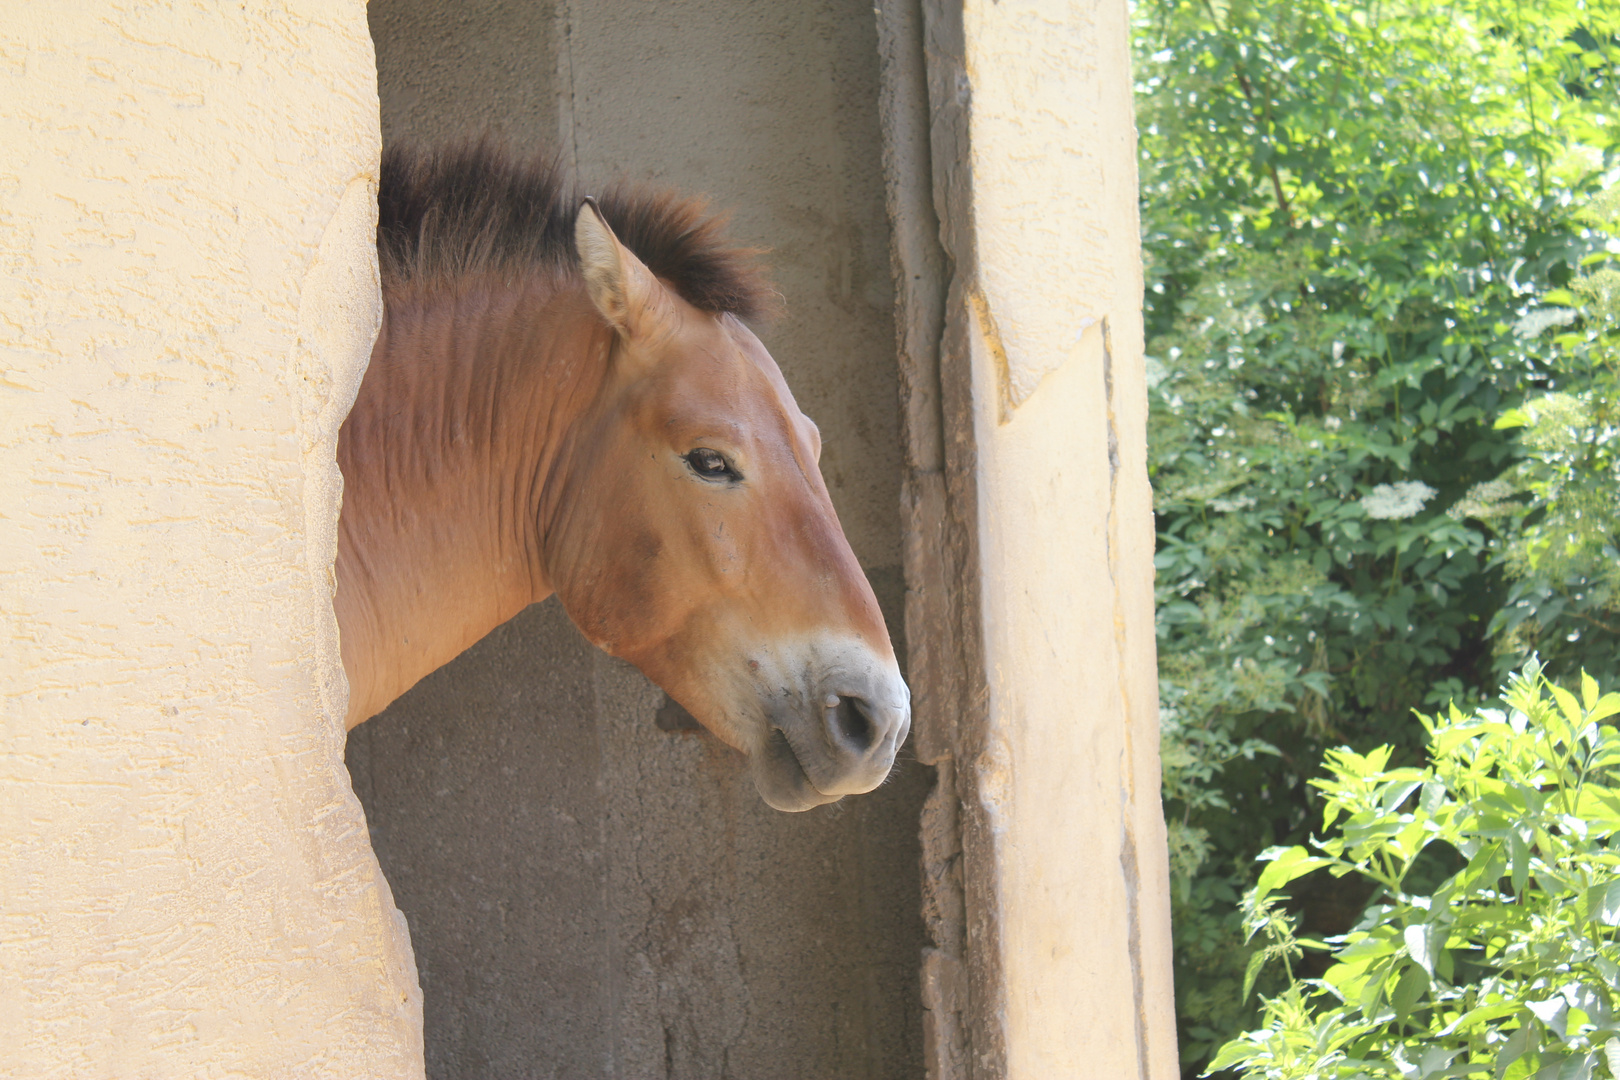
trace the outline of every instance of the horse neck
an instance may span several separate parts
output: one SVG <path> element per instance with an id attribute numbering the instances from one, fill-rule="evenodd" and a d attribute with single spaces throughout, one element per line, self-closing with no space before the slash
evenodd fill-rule
<path id="1" fill-rule="evenodd" d="M 379 711 L 416 682 L 552 590 L 542 564 L 538 519 L 546 499 L 545 484 L 569 429 L 599 390 L 608 349 L 607 332 L 581 289 L 534 282 L 515 285 L 492 282 L 478 289 L 390 294 L 383 325 L 354 407 L 340 433 L 338 459 L 345 479 L 335 598 L 344 662 L 351 686 L 350 727 Z"/>

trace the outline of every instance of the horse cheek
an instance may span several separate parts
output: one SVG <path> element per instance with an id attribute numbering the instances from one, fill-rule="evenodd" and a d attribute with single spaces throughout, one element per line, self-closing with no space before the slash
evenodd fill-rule
<path id="1" fill-rule="evenodd" d="M 639 533 L 625 546 L 625 555 L 603 583 L 604 616 L 616 627 L 625 655 L 644 651 L 650 641 L 662 637 L 661 628 L 668 619 L 669 596 L 661 596 L 660 584 L 664 577 L 664 543 L 656 534 L 649 531 Z"/>

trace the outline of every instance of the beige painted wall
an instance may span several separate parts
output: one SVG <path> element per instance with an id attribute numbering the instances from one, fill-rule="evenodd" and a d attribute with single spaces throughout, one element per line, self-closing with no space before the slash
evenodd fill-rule
<path id="1" fill-rule="evenodd" d="M 369 351 L 379 312 L 373 241 L 378 120 L 371 46 L 361 3 L 297 0 L 270 8 L 139 1 L 122 5 L 10 4 L 0 22 L 0 720 L 0 1068 L 7 1076 L 407 1076 L 421 1073 L 420 1002 L 406 931 L 378 869 L 342 763 L 345 697 L 330 601 L 339 483 L 333 445 Z"/>
<path id="2" fill-rule="evenodd" d="M 586 943 L 535 989 L 569 1001 L 574 986 L 602 997 L 556 1030 L 594 1048 L 575 1073 L 712 1075 L 716 1060 L 763 1077 L 787 1047 L 816 1074 L 890 1076 L 925 1067 L 934 1078 L 1174 1076 L 1166 876 L 1158 794 L 1134 164 L 1123 0 L 880 0 L 876 32 L 832 2 L 795 9 L 798 43 L 762 5 L 751 22 L 723 3 L 692 3 L 702 22 L 660 29 L 656 4 L 626 23 L 589 4 L 533 5 L 528 39 L 554 68 L 536 76 L 515 36 L 478 55 L 513 74 L 517 115 L 557 124 L 583 169 L 642 171 L 739 199 L 738 231 L 780 248 L 784 284 L 804 297 L 770 340 L 813 414 L 830 417 L 828 474 L 858 552 L 875 573 L 903 557 L 919 768 L 860 806 L 789 818 L 761 811 L 725 754 L 648 728 L 658 696 L 622 665 L 578 651 L 553 610 L 479 648 L 502 724 L 469 745 L 468 770 L 443 752 L 468 683 L 444 682 L 398 716 L 398 741 L 368 740 L 366 782 L 407 777 L 388 832 L 442 830 L 447 776 L 475 796 L 512 769 L 514 740 L 537 736 L 516 688 L 579 695 L 576 763 L 618 772 L 559 771 L 579 800 L 464 806 L 581 857 L 552 908 L 537 907 L 517 857 L 486 850 L 485 868 L 532 910 L 482 905 L 448 927 L 445 954 L 474 960 L 448 994 L 474 995 L 481 972 L 464 932 L 515 973 L 525 942 L 507 923 L 552 935 L 563 912 L 576 916 Z M 21 7 L 0 23 L 0 864 L 0 1070 L 13 1075 L 409 1076 L 422 1073 L 421 1006 L 410 949 L 342 767 L 344 696 L 329 602 L 338 480 L 331 453 L 377 324 L 371 229 L 378 107 L 363 8 L 308 1 L 255 12 L 141 0 L 119 8 Z M 900 432 L 868 385 L 886 292 L 873 270 L 877 144 L 882 143 L 899 325 Z M 938 778 L 922 815 L 924 953 L 920 1026 L 892 988 L 914 977 L 887 956 L 911 953 L 912 846 L 896 841 L 894 811 L 913 813 L 927 778 Z M 767 147 L 756 173 L 716 165 L 703 138 Z M 735 52 L 783 46 L 803 92 L 762 61 L 754 88 Z M 517 681 L 538 640 L 575 665 L 552 681 Z M 395 116 L 441 116 L 421 78 L 392 99 Z M 509 99 L 455 69 L 479 115 L 506 116 Z M 479 1055 L 502 1031 L 463 1008 L 460 1046 Z M 505 1062 L 462 1056 L 471 1070 L 539 1063 L 520 1031 Z M 619 76 L 661 65 L 664 97 L 649 101 Z M 861 110 L 872 95 L 870 45 L 882 59 L 881 124 Z M 659 139 L 674 165 L 633 165 L 630 150 Z M 791 938 L 814 967 L 764 964 Z M 726 846 L 693 843 L 697 820 L 715 825 Z M 679 32 L 722 53 L 702 68 Z M 903 533 L 889 516 L 899 455 Z M 823 866 L 813 888 L 784 865 Z M 677 103 L 712 93 L 726 111 Z"/>
<path id="3" fill-rule="evenodd" d="M 891 216 L 895 222 L 906 437 L 907 609 L 919 759 L 938 767 L 941 780 L 923 816 L 930 947 L 923 965 L 931 1078 L 1175 1077 L 1167 869 L 1160 797 L 1152 594 L 1153 525 L 1145 455 L 1146 409 L 1134 136 L 1126 0 L 922 0 L 920 20 L 898 3 L 881 3 Z M 939 292 L 905 283 L 943 276 Z"/>
<path id="4" fill-rule="evenodd" d="M 1009 1077 L 1172 1076 L 1177 1072 L 1169 976 L 1168 889 L 1159 785 L 1151 559 L 1154 541 L 1145 452 L 1146 407 L 1140 310 L 1141 285 L 1127 11 L 1124 0 L 983 0 L 965 5 L 965 66 L 973 86 L 968 153 L 977 281 L 968 286 L 978 468 L 989 725 L 974 777 L 994 835 L 1006 998 L 1005 1030 Z"/>

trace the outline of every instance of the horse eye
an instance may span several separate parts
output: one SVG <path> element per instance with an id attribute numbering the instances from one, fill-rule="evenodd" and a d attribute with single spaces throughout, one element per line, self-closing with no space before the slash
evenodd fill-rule
<path id="1" fill-rule="evenodd" d="M 725 456 L 714 450 L 706 448 L 697 448 L 684 456 L 690 468 L 699 476 L 706 479 L 741 479 Z"/>

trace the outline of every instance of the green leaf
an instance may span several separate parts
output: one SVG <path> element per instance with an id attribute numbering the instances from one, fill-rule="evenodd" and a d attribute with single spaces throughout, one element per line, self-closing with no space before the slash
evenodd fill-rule
<path id="1" fill-rule="evenodd" d="M 1510 878 L 1515 897 L 1522 901 L 1529 875 L 1529 866 L 1530 846 L 1527 838 L 1522 830 L 1516 828 L 1508 834 Z"/>
<path id="2" fill-rule="evenodd" d="M 1222 1046 L 1206 1067 L 1205 1074 L 1220 1071 L 1253 1059 L 1265 1051 L 1262 1047 L 1241 1039 L 1235 1039 Z"/>
<path id="3" fill-rule="evenodd" d="M 1270 858 L 1270 863 L 1260 875 L 1254 894 L 1257 899 L 1261 899 L 1298 878 L 1314 870 L 1332 863 L 1331 859 L 1311 855 L 1301 845 L 1286 849 L 1274 848 L 1262 854 L 1261 859 Z"/>
<path id="4" fill-rule="evenodd" d="M 1434 944 L 1437 928 L 1421 923 L 1406 926 L 1403 931 L 1403 938 L 1409 954 L 1415 963 L 1431 977 L 1434 973 Z"/>
<path id="5" fill-rule="evenodd" d="M 1620 712 L 1620 693 L 1612 692 L 1604 695 L 1595 703 L 1588 708 L 1588 722 L 1598 722 Z"/>
<path id="6" fill-rule="evenodd" d="M 1524 1023 L 1504 1042 L 1495 1059 L 1495 1080 L 1503 1080 L 1509 1067 L 1539 1047 L 1538 1029 L 1529 1023 Z"/>
<path id="7" fill-rule="evenodd" d="M 1572 1056 L 1555 1058 L 1551 1064 L 1545 1065 L 1533 1075 L 1533 1080 L 1589 1080 L 1592 1068 L 1596 1061 L 1596 1054 L 1581 1054 Z"/>
<path id="8" fill-rule="evenodd" d="M 1567 1000 L 1560 996 L 1537 1002 L 1525 1002 L 1526 1007 L 1541 1021 L 1545 1028 L 1563 1040 L 1565 1036 L 1567 1018 L 1570 1008 Z"/>
<path id="9" fill-rule="evenodd" d="M 1250 957 L 1245 969 L 1240 1000 L 1246 1002 L 1263 967 L 1267 958 L 1266 949 L 1257 949 Z"/>
<path id="10" fill-rule="evenodd" d="M 1556 685 L 1551 685 L 1550 689 L 1565 719 L 1570 725 L 1572 729 L 1578 729 L 1582 724 L 1582 712 L 1579 702 L 1570 692 Z"/>
<path id="11" fill-rule="evenodd" d="M 1590 917 L 1610 926 L 1620 926 L 1620 877 L 1607 882 L 1592 886 L 1588 891 L 1587 900 L 1587 909 Z"/>
<path id="12" fill-rule="evenodd" d="M 1421 787 L 1424 779 L 1421 774 L 1414 778 L 1404 778 L 1396 782 L 1388 783 L 1382 790 L 1379 800 L 1381 806 L 1387 812 L 1394 812 L 1411 793 Z M 1417 770 L 1402 770 L 1408 777 Z"/>
<path id="13" fill-rule="evenodd" d="M 1402 975 L 1390 997 L 1390 1003 L 1395 1012 L 1397 1024 L 1404 1025 L 1414 1008 L 1428 990 L 1430 985 L 1430 978 L 1425 969 L 1414 965 L 1409 965 Z"/>
<path id="14" fill-rule="evenodd" d="M 1442 1029 L 1439 1034 L 1443 1036 L 1455 1033 L 1466 1033 L 1482 1024 L 1486 1024 L 1518 1013 L 1522 1007 L 1518 1002 L 1504 1002 L 1478 1006 L 1463 1014 Z"/>

